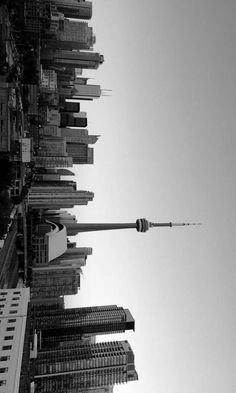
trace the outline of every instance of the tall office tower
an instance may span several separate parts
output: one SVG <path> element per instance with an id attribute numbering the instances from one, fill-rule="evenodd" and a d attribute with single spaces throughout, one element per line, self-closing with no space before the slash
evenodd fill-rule
<path id="1" fill-rule="evenodd" d="M 91 144 L 95 144 L 99 138 L 99 135 L 89 135 L 87 129 L 84 129 L 74 128 L 73 129 L 64 127 L 59 128 L 58 126 L 57 131 L 57 136 L 60 137 L 65 138 L 66 143 L 70 143 Z M 56 130 L 52 130 L 52 135 L 51 133 L 51 129 L 47 129 L 44 135 L 49 137 L 50 136 L 54 136 Z"/>
<path id="2" fill-rule="evenodd" d="M 115 341 L 95 344 L 83 344 L 75 346 L 38 353 L 38 357 L 35 361 L 35 372 L 34 377 L 35 389 L 35 393 L 46 393 L 54 391 L 58 393 L 73 393 L 79 389 L 94 388 L 137 380 L 138 378 L 134 363 L 134 354 L 128 342 L 126 341 Z"/>
<path id="3" fill-rule="evenodd" d="M 92 28 L 87 25 L 89 24 L 84 22 L 78 21 L 72 21 L 68 19 L 63 19 L 65 20 L 61 21 L 59 30 L 55 33 L 55 37 L 47 39 L 46 42 L 47 48 L 58 49 L 70 50 L 91 49 L 96 40 Z"/>
<path id="4" fill-rule="evenodd" d="M 74 98 L 72 99 L 85 100 L 92 100 L 95 98 L 99 98 L 101 95 L 101 90 L 100 85 L 92 85 L 86 84 L 84 85 L 78 84 L 75 82 L 73 86 L 64 87 L 60 87 L 59 90 L 60 97 L 63 97 L 67 99 Z"/>
<path id="5" fill-rule="evenodd" d="M 62 12 L 67 18 L 80 19 L 91 19 L 92 15 L 92 2 L 87 1 L 71 0 L 55 0 L 55 1 L 58 11 Z"/>
<path id="6" fill-rule="evenodd" d="M 77 114 L 73 113 L 61 112 L 61 124 L 60 122 L 61 127 L 87 127 L 88 123 L 87 121 L 87 117 L 83 116 L 84 112 L 80 112 Z"/>
<path id="7" fill-rule="evenodd" d="M 72 157 L 73 159 L 73 163 L 76 164 L 92 164 L 94 163 L 94 159 L 93 148 L 88 147 L 88 145 L 87 144 L 75 143 L 67 143 L 66 146 L 67 151 L 68 155 Z"/>
<path id="8" fill-rule="evenodd" d="M 73 165 L 73 161 L 72 157 L 65 157 L 53 156 L 41 157 L 38 156 L 34 157 L 34 160 L 36 168 L 42 168 L 40 167 L 47 168 L 56 168 L 63 167 L 61 168 L 68 167 L 72 167 Z"/>
<path id="9" fill-rule="evenodd" d="M 93 200 L 94 195 L 92 192 L 84 191 L 77 191 L 71 190 L 67 192 L 58 192 L 60 191 L 52 192 L 38 192 L 33 185 L 30 191 L 28 198 L 30 208 L 40 209 L 41 208 L 46 209 L 50 209 L 71 208 L 75 205 L 87 205 L 89 201 Z"/>
<path id="10" fill-rule="evenodd" d="M 104 61 L 104 57 L 98 53 L 92 52 L 80 51 L 58 50 L 53 51 L 49 49 L 44 49 L 41 53 L 41 60 L 46 69 L 49 65 L 51 68 L 56 67 L 76 68 L 87 69 L 97 69 Z"/>

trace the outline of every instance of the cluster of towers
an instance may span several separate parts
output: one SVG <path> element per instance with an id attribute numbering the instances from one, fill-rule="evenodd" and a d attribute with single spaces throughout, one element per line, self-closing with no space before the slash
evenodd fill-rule
<path id="1" fill-rule="evenodd" d="M 127 330 L 134 330 L 135 322 L 129 310 L 115 305 L 68 309 L 64 309 L 56 305 L 40 307 L 33 306 L 31 312 L 31 327 L 37 331 L 38 341 L 38 355 L 31 364 L 34 376 L 36 391 L 41 393 L 55 390 L 59 393 L 79 391 L 94 392 L 99 388 L 99 392 L 113 391 L 114 384 L 137 380 L 137 374 L 134 363 L 134 356 L 128 341 L 113 341 L 96 343 L 96 336 L 101 334 L 118 333 L 123 333 Z"/>
<path id="2" fill-rule="evenodd" d="M 92 100 L 101 96 L 101 86 L 89 84 L 89 79 L 81 75 L 84 69 L 97 69 L 104 59 L 102 55 L 93 52 L 95 37 L 92 29 L 86 21 L 92 17 L 92 3 L 87 1 L 67 0 L 51 0 L 29 1 L 25 2 L 25 13 L 26 25 L 29 31 L 39 31 L 41 47 L 40 52 L 41 76 L 40 80 L 38 108 L 39 127 L 34 155 L 35 179 L 28 196 L 30 237 L 33 251 L 31 284 L 30 331 L 36 338 L 37 353 L 31 360 L 31 380 L 35 393 L 46 393 L 54 391 L 60 393 L 90 392 L 95 393 L 111 393 L 115 384 L 137 380 L 133 352 L 127 340 L 96 343 L 96 335 L 115 333 L 123 333 L 128 329 L 134 330 L 134 320 L 129 310 L 114 305 L 71 309 L 65 309 L 61 296 L 76 294 L 80 285 L 81 270 L 92 251 L 90 247 L 79 247 L 67 237 L 76 236 L 79 232 L 127 228 L 135 228 L 140 231 L 146 230 L 146 220 L 139 220 L 134 224 L 78 224 L 76 217 L 64 210 L 79 205 L 84 205 L 93 200 L 94 193 L 77 189 L 76 181 L 72 181 L 74 174 L 70 167 L 77 165 L 94 163 L 93 145 L 98 141 L 98 135 L 90 135 L 87 128 L 88 122 L 86 113 L 82 111 L 84 100 Z M 34 20 L 35 9 L 40 17 Z"/>

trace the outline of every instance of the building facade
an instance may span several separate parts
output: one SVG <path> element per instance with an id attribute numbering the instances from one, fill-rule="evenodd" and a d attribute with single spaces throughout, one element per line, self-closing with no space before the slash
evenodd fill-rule
<path id="1" fill-rule="evenodd" d="M 0 393 L 19 393 L 23 354 L 27 319 L 29 296 L 29 288 L 20 288 L 18 289 L 1 289 L 0 292 L 0 365 Z"/>

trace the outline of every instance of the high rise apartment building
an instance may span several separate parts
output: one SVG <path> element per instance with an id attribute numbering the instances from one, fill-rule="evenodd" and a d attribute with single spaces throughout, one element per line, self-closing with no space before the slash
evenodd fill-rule
<path id="1" fill-rule="evenodd" d="M 49 309 L 35 310 L 32 317 L 33 319 L 34 328 L 35 328 L 41 331 L 41 341 L 44 343 L 52 346 L 61 340 L 72 341 L 75 339 L 80 339 L 84 335 L 108 334 L 125 332 L 127 330 L 134 330 L 135 324 L 134 319 L 128 309 L 114 305 L 110 305 L 106 306 L 102 306 L 53 310 Z"/>
<path id="2" fill-rule="evenodd" d="M 39 352 L 34 365 L 34 373 L 35 393 L 46 393 L 54 391 L 58 393 L 74 393 L 78 389 L 97 388 L 137 380 L 138 378 L 134 363 L 134 355 L 132 349 L 127 341 L 115 341 L 93 344 L 84 344 L 69 346 L 66 348 L 53 349 L 43 352 Z"/>

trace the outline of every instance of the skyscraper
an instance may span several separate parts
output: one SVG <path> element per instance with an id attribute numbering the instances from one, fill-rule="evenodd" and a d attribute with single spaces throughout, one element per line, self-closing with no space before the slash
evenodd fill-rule
<path id="1" fill-rule="evenodd" d="M 68 19 L 60 20 L 60 28 L 55 34 L 55 38 L 51 38 L 46 40 L 46 44 L 48 48 L 53 48 L 58 49 L 58 48 L 67 50 L 84 49 L 91 49 L 95 41 L 95 37 L 93 33 L 93 28 L 89 27 L 87 23 L 79 21 L 72 21 Z"/>
<path id="2" fill-rule="evenodd" d="M 68 341 L 81 340 L 84 335 L 88 335 L 107 334 L 125 332 L 125 330 L 134 330 L 135 324 L 134 320 L 129 310 L 115 305 L 111 305 L 107 306 L 103 306 L 54 310 L 48 309 L 36 310 L 32 312 L 32 318 L 34 329 L 40 332 L 40 344 L 42 348 L 55 348 L 59 345 L 61 341 Z"/>
<path id="3" fill-rule="evenodd" d="M 29 193 L 29 206 L 37 209 L 41 208 L 50 209 L 67 208 L 74 207 L 74 205 L 87 205 L 88 201 L 92 201 L 94 196 L 93 192 L 83 191 L 77 191 L 73 189 L 68 187 L 68 192 L 61 192 L 59 191 L 53 192 L 49 189 L 42 191 L 37 190 L 37 187 L 33 186 Z"/>
<path id="4" fill-rule="evenodd" d="M 84 344 L 69 346 L 67 348 L 53 349 L 43 352 L 39 352 L 34 365 L 34 373 L 35 393 L 46 393 L 54 391 L 58 393 L 73 393 L 80 389 L 102 387 L 137 380 L 138 378 L 134 363 L 134 355 L 132 349 L 127 341 L 115 341 L 95 344 Z"/>
<path id="5" fill-rule="evenodd" d="M 41 62 L 47 66 L 65 67 L 68 68 L 97 69 L 104 61 L 104 57 L 98 53 L 92 52 L 80 51 L 58 50 L 52 51 L 47 49 L 42 51 L 41 56 Z"/>

